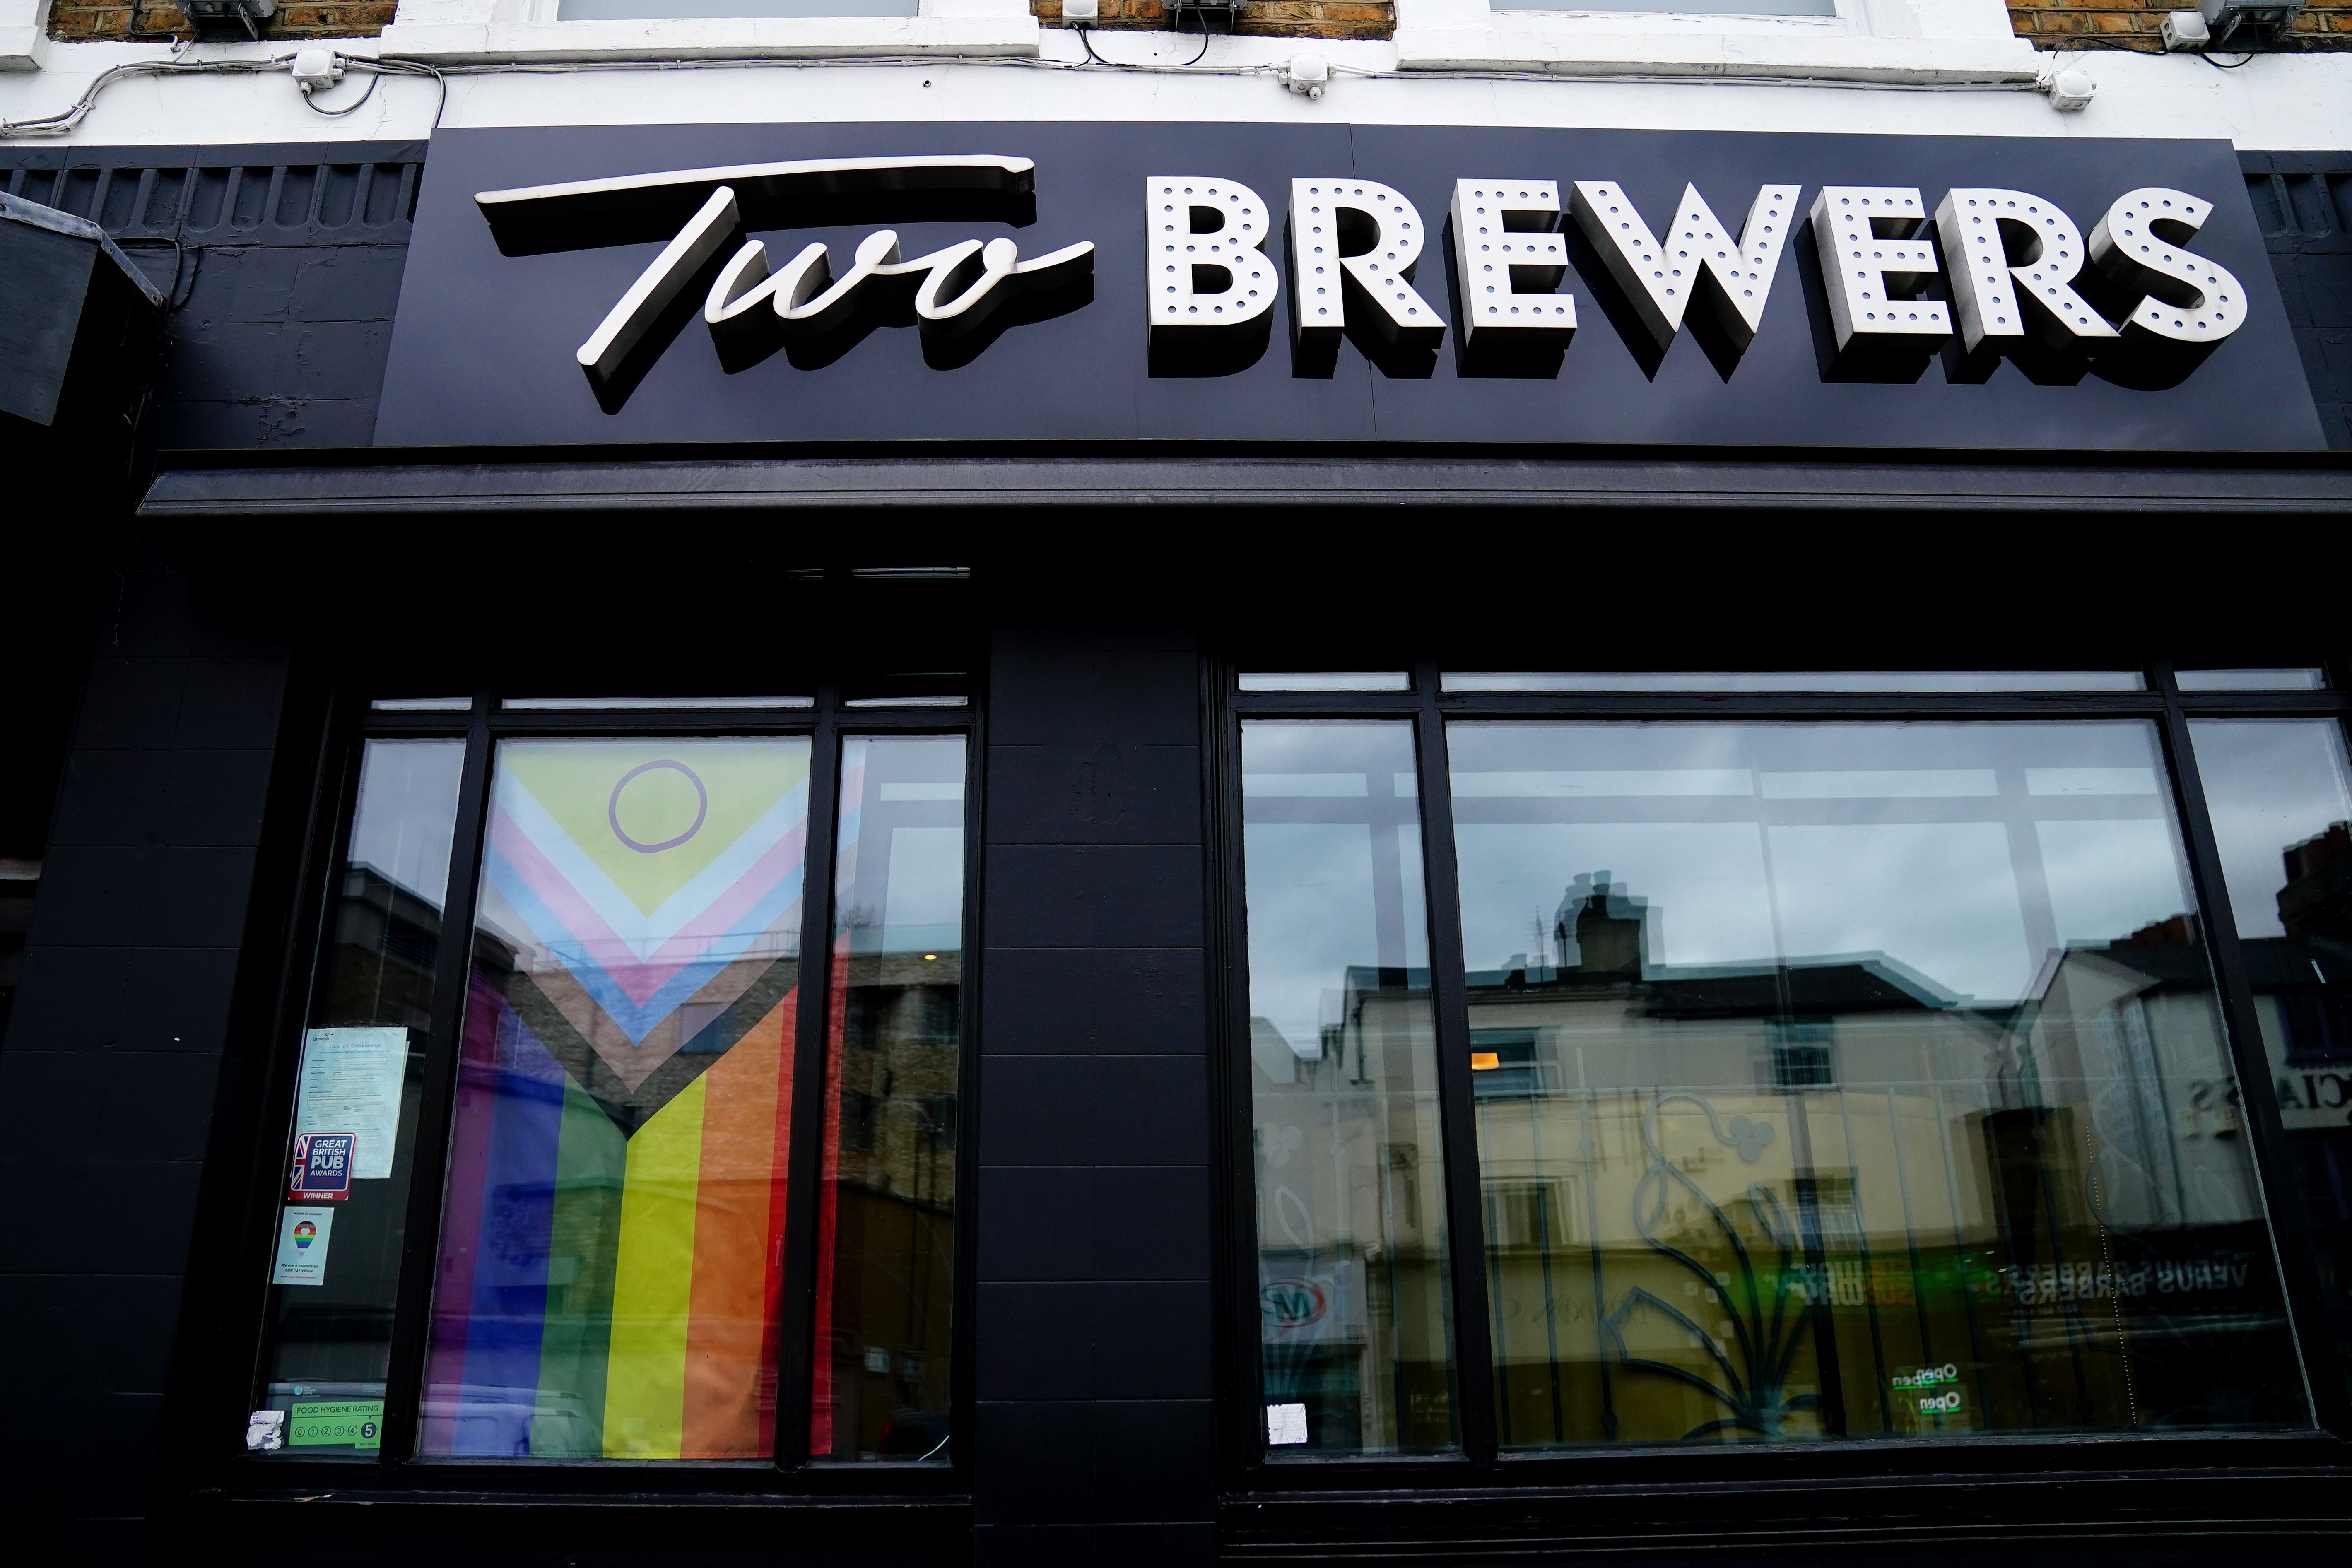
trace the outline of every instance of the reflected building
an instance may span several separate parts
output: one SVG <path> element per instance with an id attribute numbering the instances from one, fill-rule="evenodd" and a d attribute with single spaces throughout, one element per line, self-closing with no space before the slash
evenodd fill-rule
<path id="1" fill-rule="evenodd" d="M 2346 980 L 2352 977 L 2352 824 L 2336 820 L 2317 835 L 2283 848 L 2284 880 L 2274 900 L 2283 936 L 2242 941 L 2242 949 L 2256 1003 L 2322 1296 L 2329 1307 L 2337 1354 L 2352 1366 L 2352 1000 L 2346 994 Z"/>
<path id="2" fill-rule="evenodd" d="M 1660 912 L 1603 871 L 1578 877 L 1558 907 L 1550 952 L 1466 976 L 1500 1438 L 1507 1446 L 2031 1429 L 2112 1429 L 2285 1418 L 2252 1405 L 2232 1366 L 2283 1324 L 2198 931 L 2185 916 L 2105 945 L 2074 944 L 2049 955 L 2024 998 L 1980 1005 L 1879 952 L 1695 965 L 1654 963 L 1649 931 Z M 1427 1007 L 1421 975 L 1355 967 L 1322 1061 L 1299 1063 L 1298 1077 L 1335 1076 Z M 1443 1289 L 1433 1257 L 1349 1255 L 1335 1243 L 1317 1265 L 1344 1300 L 1360 1276 L 1368 1310 L 1401 1290 Z M 1326 1359 L 1364 1336 L 1334 1330 L 1317 1342 Z M 1396 1203 L 1386 1183 L 1356 1201 Z"/>

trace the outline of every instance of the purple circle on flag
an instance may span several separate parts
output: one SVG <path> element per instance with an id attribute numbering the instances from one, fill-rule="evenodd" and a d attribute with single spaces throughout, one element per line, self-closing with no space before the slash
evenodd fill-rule
<path id="1" fill-rule="evenodd" d="M 617 837 L 626 846 L 638 852 L 654 853 L 677 847 L 688 841 L 698 832 L 706 820 L 708 808 L 708 791 L 700 778 L 686 764 L 671 759 L 657 759 L 629 769 L 615 784 L 608 802 L 608 822 Z M 620 795 L 628 784 L 643 773 L 658 769 L 673 770 L 684 775 L 698 791 L 698 811 L 693 822 L 682 834 L 650 845 L 633 838 L 619 824 L 617 811 Z"/>

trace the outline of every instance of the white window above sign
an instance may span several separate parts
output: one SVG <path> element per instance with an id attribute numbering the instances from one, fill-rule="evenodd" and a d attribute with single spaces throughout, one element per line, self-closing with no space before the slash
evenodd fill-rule
<path id="1" fill-rule="evenodd" d="M 555 19 L 562 22 L 725 19 L 782 17 L 817 17 L 919 16 L 922 9 L 919 0 L 556 0 Z"/>
<path id="2" fill-rule="evenodd" d="M 1574 76 L 1694 76 L 1736 79 L 1800 79 L 2023 86 L 2034 82 L 2044 63 L 2029 42 L 2016 37 L 2001 0 L 1396 0 L 1398 66 L 1403 69 L 1507 69 Z"/>
<path id="3" fill-rule="evenodd" d="M 394 24 L 382 35 L 383 52 L 434 61 L 581 59 L 614 55 L 659 58 L 813 58 L 881 56 L 1035 56 L 1039 27 L 1025 0 L 401 0 Z"/>

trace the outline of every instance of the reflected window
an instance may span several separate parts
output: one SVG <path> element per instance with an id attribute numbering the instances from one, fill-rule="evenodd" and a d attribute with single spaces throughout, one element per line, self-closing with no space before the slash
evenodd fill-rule
<path id="1" fill-rule="evenodd" d="M 465 743 L 455 740 L 370 741 L 362 751 L 355 808 L 329 918 L 328 942 L 302 1037 L 271 1260 L 261 1385 L 246 1436 L 251 1453 L 296 1458 L 377 1458 L 423 1068 L 428 1039 Z"/>
<path id="2" fill-rule="evenodd" d="M 2142 722 L 1938 725 L 1554 723 L 1459 721 L 1447 727 L 1474 1078 L 1498 1085 L 1475 1097 L 1498 1437 L 1506 1447 L 2282 1425 L 2308 1420 L 2156 732 Z"/>
<path id="3" fill-rule="evenodd" d="M 506 740 L 497 751 L 433 1302 L 420 1441 L 425 1454 L 467 1458 L 667 1460 L 761 1458 L 773 1453 L 779 1265 L 783 1239 L 811 746 L 805 736 L 718 739 Z"/>
<path id="4" fill-rule="evenodd" d="M 961 737 L 848 737 L 842 751 L 824 1143 L 818 1200 L 817 1345 L 810 1452 L 837 1459 L 945 1462 L 947 1449 L 963 905 L 965 743 Z"/>
<path id="5" fill-rule="evenodd" d="M 1413 735 L 1407 723 L 1246 723 L 1242 730 L 1250 1058 L 1262 1389 L 1271 1457 L 1444 1450 L 1456 1443 L 1441 1123 Z"/>
<path id="6" fill-rule="evenodd" d="M 2255 1001 L 2305 1225 L 2327 1311 L 2336 1368 L 2352 1379 L 2352 763 L 2338 723 L 2324 721 L 2194 721 L 2191 731 L 2238 933 Z M 2213 1112 L 2235 1115 L 2234 1099 Z"/>

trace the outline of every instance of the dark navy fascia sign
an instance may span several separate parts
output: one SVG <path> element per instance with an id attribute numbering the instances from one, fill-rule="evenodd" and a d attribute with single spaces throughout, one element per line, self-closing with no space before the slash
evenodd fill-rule
<path id="1" fill-rule="evenodd" d="M 1917 372 L 1933 354 L 1956 348 L 1952 380 L 1982 380 L 2004 356 L 2153 387 L 2175 385 L 2249 319 L 2244 286 L 2227 268 L 2189 247 L 2214 209 L 2204 196 L 2158 184 L 2116 194 L 2086 237 L 2055 201 L 2015 188 L 1951 187 L 1931 209 L 1919 187 L 1827 185 L 1762 184 L 1736 230 L 1688 184 L 1662 237 L 1615 182 L 1475 178 L 1455 180 L 1447 219 L 1462 318 L 1454 322 L 1415 285 L 1431 227 L 1411 199 L 1386 184 L 1353 177 L 1294 179 L 1283 224 L 1290 278 L 1287 311 L 1294 374 L 1328 374 L 1345 336 L 1391 375 L 1414 375 L 1454 326 L 1465 374 L 1555 376 L 1578 327 L 1577 300 L 1557 289 L 1570 272 L 1569 226 L 1601 260 L 1647 347 L 1661 355 L 1687 324 L 1727 367 L 1753 343 L 1790 235 L 1810 219 L 1836 356 L 1823 373 Z M 1031 321 L 1091 302 L 1096 246 L 1085 240 L 1024 261 L 1013 238 L 966 239 L 908 259 L 891 228 L 869 234 L 837 274 L 826 246 L 811 243 L 777 267 L 749 230 L 805 221 L 811 210 L 888 212 L 902 221 L 1010 217 L 1034 205 L 1034 163 L 1024 157 L 978 154 L 801 160 L 695 169 L 478 193 L 474 200 L 508 256 L 666 238 L 667 243 L 575 351 L 607 412 L 616 409 L 672 338 L 660 325 L 693 303 L 730 370 L 794 343 L 815 344 L 908 302 L 927 342 L 945 344 L 996 326 L 1007 310 Z M 1151 374 L 1196 375 L 1244 367 L 1264 352 L 1284 289 L 1271 258 L 1275 212 L 1261 192 L 1226 177 L 1150 175 L 1143 183 Z"/>

